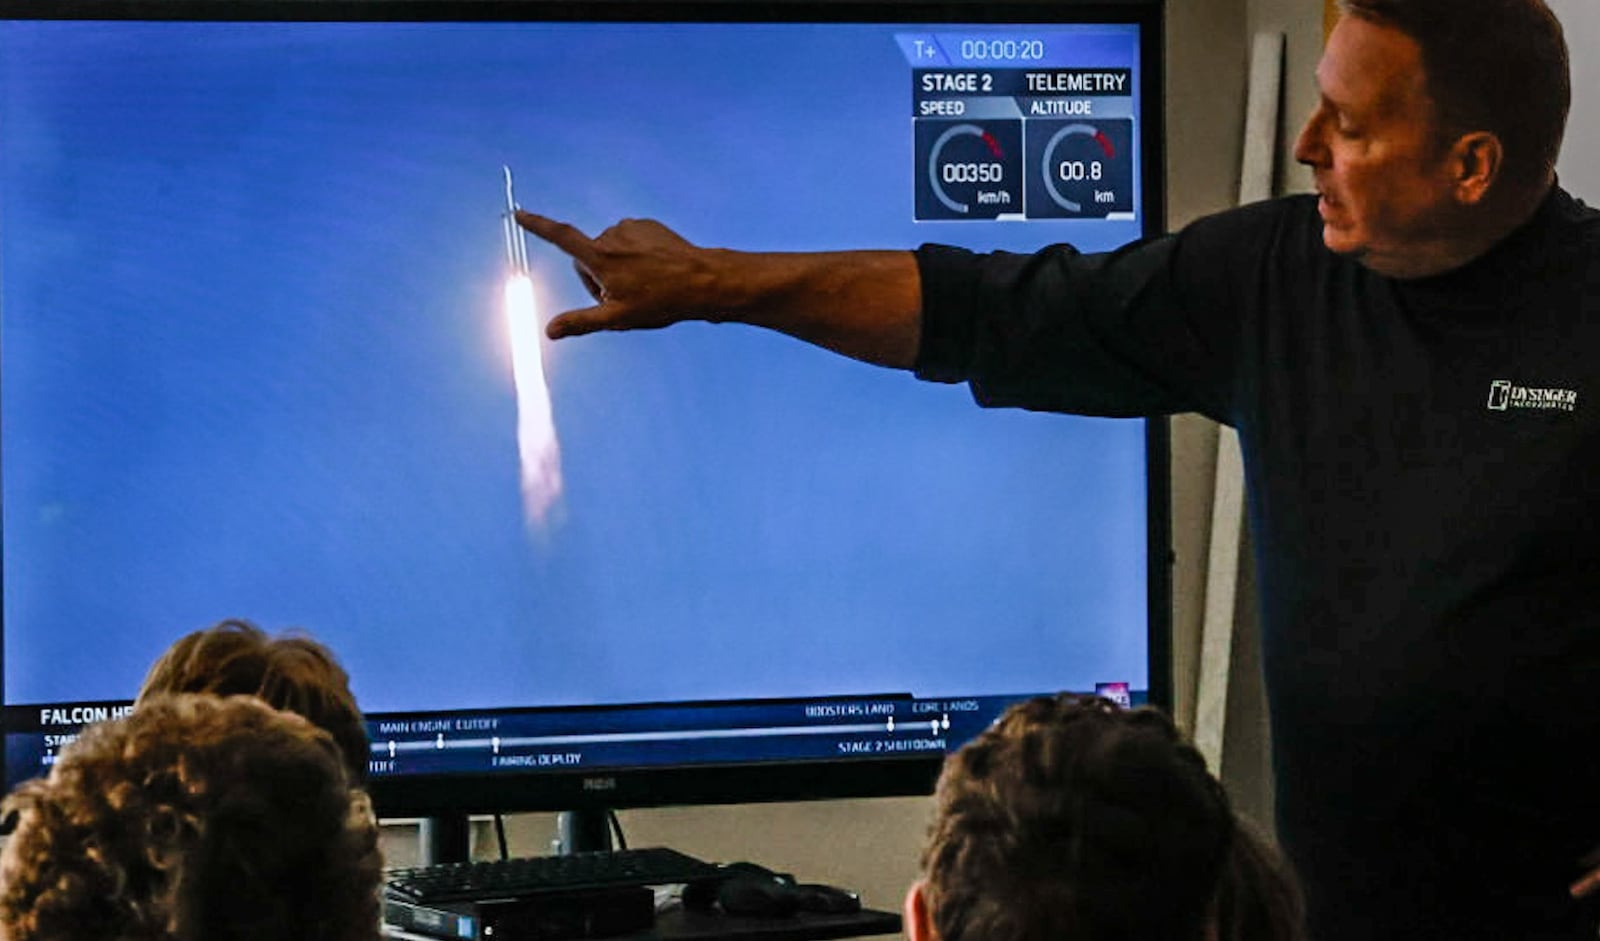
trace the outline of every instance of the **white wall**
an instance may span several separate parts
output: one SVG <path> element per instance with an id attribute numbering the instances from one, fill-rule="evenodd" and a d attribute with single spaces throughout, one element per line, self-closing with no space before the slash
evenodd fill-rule
<path id="1" fill-rule="evenodd" d="M 1268 707 L 1261 673 L 1259 631 L 1251 544 L 1247 532 L 1241 547 L 1221 775 L 1235 809 L 1264 832 L 1272 831 L 1274 808 Z M 1243 34 L 1274 33 L 1284 35 L 1283 81 L 1274 193 L 1306 192 L 1312 188 L 1311 172 L 1293 161 L 1293 146 L 1302 125 L 1316 103 L 1315 69 L 1323 44 L 1323 0 L 1245 0 Z M 1203 435 L 1214 442 L 1216 427 L 1204 418 L 1185 416 L 1174 421 L 1174 527 L 1191 529 L 1209 539 L 1209 517 L 1200 513 L 1206 504 L 1186 508 L 1179 498 L 1184 478 L 1211 478 L 1210 469 L 1194 458 L 1179 460 L 1178 440 L 1186 435 Z M 1194 598 L 1178 597 L 1175 602 L 1178 610 L 1191 603 L 1204 604 L 1203 593 Z"/>
<path id="2" fill-rule="evenodd" d="M 1593 205 L 1600 205 L 1600 58 L 1590 53 L 1600 47 L 1600 3 L 1595 0 L 1550 0 L 1550 5 L 1562 22 L 1567 35 L 1572 74 L 1573 102 L 1567 133 L 1558 166 L 1558 171 L 1563 187 Z"/>
<path id="3" fill-rule="evenodd" d="M 1317 96 L 1314 73 L 1323 45 L 1323 0 L 1248 0 L 1248 28 L 1252 33 L 1264 30 L 1282 32 L 1286 39 L 1283 115 L 1279 141 L 1279 161 L 1276 193 L 1311 192 L 1314 187 L 1309 169 L 1295 163 L 1291 158 L 1294 142 L 1304 121 L 1315 107 Z"/>

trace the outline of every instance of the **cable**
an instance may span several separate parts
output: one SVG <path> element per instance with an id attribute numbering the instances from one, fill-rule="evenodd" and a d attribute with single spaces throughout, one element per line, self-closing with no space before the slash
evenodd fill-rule
<path id="1" fill-rule="evenodd" d="M 619 818 L 614 810 L 609 809 L 606 811 L 616 840 L 617 849 L 624 850 L 628 848 Z"/>
<path id="2" fill-rule="evenodd" d="M 498 845 L 500 860 L 506 860 L 509 858 L 507 841 L 504 823 L 504 817 L 500 814 L 496 813 L 493 818 L 494 827 Z"/>

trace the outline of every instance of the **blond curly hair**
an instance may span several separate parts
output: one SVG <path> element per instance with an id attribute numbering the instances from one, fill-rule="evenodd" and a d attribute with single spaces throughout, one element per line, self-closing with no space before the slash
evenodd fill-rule
<path id="1" fill-rule="evenodd" d="M 6 816 L 17 815 L 17 827 L 0 860 L 0 935 L 9 941 L 375 941 L 379 936 L 379 891 L 382 869 L 376 823 L 364 792 L 351 786 L 342 753 L 330 735 L 300 716 L 275 710 L 254 697 L 185 694 L 151 698 L 125 718 L 91 727 L 63 751 L 47 777 L 23 783 L 0 806 Z"/>
<path id="2" fill-rule="evenodd" d="M 152 697 L 175 693 L 208 693 L 221 696 L 253 694 L 273 707 L 297 713 L 330 732 L 343 751 L 354 783 L 364 783 L 371 751 L 363 718 L 349 685 L 349 677 L 331 650 L 302 631 L 292 630 L 273 636 L 247 620 L 229 619 L 180 638 L 152 665 L 138 693 L 136 707 Z"/>

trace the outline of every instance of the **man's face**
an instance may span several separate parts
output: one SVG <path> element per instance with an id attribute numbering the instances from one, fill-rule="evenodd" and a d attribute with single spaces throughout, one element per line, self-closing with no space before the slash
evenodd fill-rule
<path id="1" fill-rule="evenodd" d="M 1321 102 L 1304 127 L 1295 148 L 1295 158 L 1314 169 L 1325 245 L 1334 252 L 1352 256 L 1377 272 L 1402 278 L 1437 271 L 1434 261 L 1456 236 L 1457 215 L 1448 146 L 1439 141 L 1432 102 L 1426 91 L 1419 49 L 1413 39 L 1390 27 L 1346 15 L 1334 28 L 1316 72 Z"/>

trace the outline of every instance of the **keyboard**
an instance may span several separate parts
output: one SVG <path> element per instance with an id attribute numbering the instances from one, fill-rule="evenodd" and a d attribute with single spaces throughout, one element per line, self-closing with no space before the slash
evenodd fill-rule
<path id="1" fill-rule="evenodd" d="M 551 856 L 523 857 L 501 860 L 435 864 L 421 867 L 393 869 L 386 871 L 386 892 L 394 898 L 421 903 L 494 899 L 627 886 L 647 886 L 686 883 L 718 875 L 719 867 L 663 846 Z"/>

